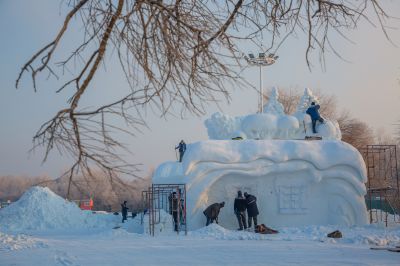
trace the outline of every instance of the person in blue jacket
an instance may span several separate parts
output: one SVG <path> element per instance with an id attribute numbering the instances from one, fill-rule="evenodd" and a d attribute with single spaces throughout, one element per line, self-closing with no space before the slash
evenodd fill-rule
<path id="1" fill-rule="evenodd" d="M 175 147 L 175 151 L 177 148 L 179 151 L 180 156 L 179 158 L 179 162 L 182 162 L 182 159 L 184 154 L 186 150 L 186 145 L 184 141 L 182 139 L 181 141 L 178 145 L 178 146 Z"/>
<path id="2" fill-rule="evenodd" d="M 323 124 L 324 120 L 320 115 L 319 113 L 320 105 L 316 105 L 315 102 L 312 102 L 310 107 L 309 107 L 306 112 L 309 116 L 310 115 L 312 121 L 312 125 L 313 133 L 315 134 L 317 133 L 316 128 L 316 122 L 318 121 Z"/>

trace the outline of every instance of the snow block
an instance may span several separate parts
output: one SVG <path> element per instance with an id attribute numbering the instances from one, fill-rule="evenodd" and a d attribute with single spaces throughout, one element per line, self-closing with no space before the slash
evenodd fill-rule
<path id="1" fill-rule="evenodd" d="M 188 229 L 193 230 L 203 227 L 206 221 L 203 210 L 212 203 L 225 201 L 225 206 L 221 211 L 219 217 L 219 225 L 229 229 L 234 229 L 238 227 L 237 220 L 233 211 L 233 203 L 238 190 L 255 195 L 260 213 L 258 221 L 272 227 L 314 225 L 363 225 L 368 223 L 367 212 L 364 199 L 366 193 L 365 182 L 367 181 L 365 164 L 362 157 L 356 149 L 350 145 L 340 141 L 266 140 L 210 140 L 189 144 L 182 163 L 168 162 L 159 166 L 153 176 L 153 184 L 186 183 L 187 195 L 187 215 Z"/>

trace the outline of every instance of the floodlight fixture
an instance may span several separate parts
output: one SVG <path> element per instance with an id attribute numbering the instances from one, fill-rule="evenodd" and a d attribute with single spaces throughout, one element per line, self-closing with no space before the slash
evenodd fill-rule
<path id="1" fill-rule="evenodd" d="M 248 56 L 244 56 L 245 59 L 249 65 L 253 66 L 257 66 L 259 67 L 260 77 L 260 107 L 259 112 L 263 114 L 263 101 L 262 84 L 263 80 L 262 79 L 262 67 L 267 66 L 274 64 L 279 57 L 272 53 L 270 53 L 267 57 L 265 53 L 261 52 L 262 53 L 259 53 L 257 58 L 255 57 L 253 53 L 249 53 Z"/>

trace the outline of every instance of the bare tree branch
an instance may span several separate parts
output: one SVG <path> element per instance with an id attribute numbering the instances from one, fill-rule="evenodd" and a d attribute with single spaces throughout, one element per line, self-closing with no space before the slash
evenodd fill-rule
<path id="1" fill-rule="evenodd" d="M 45 146 L 44 162 L 53 150 L 69 154 L 74 160 L 71 167 L 65 174 L 69 179 L 69 189 L 74 184 L 73 177 L 78 174 L 89 176 L 93 174 L 91 167 L 101 168 L 113 182 L 122 174 L 136 175 L 137 165 L 125 162 L 119 152 L 126 147 L 115 136 L 116 132 L 132 133 L 117 122 L 113 124 L 109 121 L 123 121 L 137 132 L 146 125 L 143 116 L 148 108 L 161 115 L 176 114 L 183 116 L 187 113 L 204 114 L 208 103 L 218 103 L 221 97 L 229 101 L 229 86 L 239 87 L 247 84 L 240 76 L 241 53 L 240 45 L 244 42 L 260 45 L 260 40 L 267 36 L 269 40 L 267 51 L 277 51 L 289 37 L 302 32 L 307 36 L 305 54 L 307 65 L 311 67 L 311 52 L 320 51 L 321 63 L 327 48 L 339 55 L 329 38 L 333 33 L 345 36 L 345 31 L 356 27 L 361 18 L 370 21 L 369 10 L 378 18 L 382 31 L 386 34 L 385 21 L 388 17 L 378 0 L 362 0 L 356 3 L 346 0 L 291 0 L 287 1 L 265 0 L 225 0 L 221 1 L 181 0 L 162 1 L 158 0 L 68 0 L 70 8 L 56 37 L 32 56 L 21 69 L 16 81 L 17 89 L 25 73 L 31 72 L 32 85 L 36 92 L 38 74 L 44 72 L 57 78 L 64 75 L 65 70 L 73 77 L 61 82 L 56 92 L 71 88 L 75 89 L 67 100 L 68 106 L 60 109 L 55 116 L 41 126 L 34 137 L 34 147 Z M 83 106 L 81 99 L 91 91 L 97 91 L 92 86 L 96 74 L 109 64 L 108 58 L 118 60 L 130 90 L 120 97 L 90 108 Z M 54 63 L 55 54 L 60 53 L 60 45 L 66 32 L 70 30 L 72 18 L 77 18 L 83 27 L 82 36 L 65 59 Z M 60 75 L 56 69 L 61 69 Z"/>

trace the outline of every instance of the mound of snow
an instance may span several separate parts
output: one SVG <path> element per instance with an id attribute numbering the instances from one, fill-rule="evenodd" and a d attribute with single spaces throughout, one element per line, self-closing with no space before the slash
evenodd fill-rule
<path id="1" fill-rule="evenodd" d="M 112 228 L 120 218 L 113 215 L 98 214 L 94 214 L 90 211 L 83 211 L 75 204 L 60 197 L 46 187 L 33 187 L 25 192 L 19 200 L 5 208 L 0 210 L 0 231 L 44 230 L 53 229 L 74 229 L 107 228 Z"/>
<path id="2" fill-rule="evenodd" d="M 41 241 L 31 237 L 24 235 L 10 235 L 0 232 L 0 251 L 4 250 L 11 251 L 24 249 L 28 249 L 42 247 L 48 247 L 46 246 L 48 245 Z"/>

